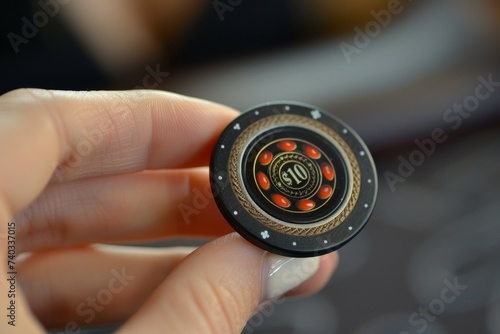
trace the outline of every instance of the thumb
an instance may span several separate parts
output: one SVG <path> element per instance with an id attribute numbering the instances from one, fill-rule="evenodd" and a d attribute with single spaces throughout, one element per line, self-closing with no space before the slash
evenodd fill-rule
<path id="1" fill-rule="evenodd" d="M 234 233 L 201 247 L 191 254 L 175 269 L 142 307 L 121 329 L 118 333 L 137 333 L 147 328 L 149 333 L 163 333 L 167 331 L 173 333 L 240 333 L 249 318 L 263 302 L 278 298 L 300 285 L 300 289 L 295 289 L 302 294 L 314 292 L 326 284 L 336 264 L 336 255 L 326 255 L 321 258 L 289 258 L 272 254 L 257 248 Z"/>

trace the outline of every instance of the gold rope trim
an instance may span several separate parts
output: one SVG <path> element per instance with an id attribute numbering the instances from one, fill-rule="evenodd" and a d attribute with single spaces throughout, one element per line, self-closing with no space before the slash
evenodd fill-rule
<path id="1" fill-rule="evenodd" d="M 303 116 L 297 115 L 274 115 L 262 119 L 254 123 L 244 130 L 236 140 L 230 153 L 228 169 L 231 185 L 235 194 L 242 205 L 253 217 L 271 229 L 283 233 L 296 236 L 308 236 L 320 234 L 331 230 L 343 222 L 352 211 L 359 197 L 361 181 L 359 165 L 355 156 L 348 144 L 337 133 L 327 126 L 319 122 Z M 348 159 L 351 166 L 353 177 L 352 191 L 347 203 L 342 212 L 341 212 L 333 218 L 313 227 L 292 227 L 281 224 L 270 219 L 254 208 L 242 189 L 238 176 L 238 162 L 245 144 L 252 137 L 261 130 L 281 123 L 294 123 L 299 126 L 303 124 L 321 131 L 334 139 L 344 151 Z"/>

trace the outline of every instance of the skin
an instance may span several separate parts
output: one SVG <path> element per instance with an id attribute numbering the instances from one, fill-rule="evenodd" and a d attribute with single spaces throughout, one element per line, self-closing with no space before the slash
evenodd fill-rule
<path id="1" fill-rule="evenodd" d="M 250 244 L 231 231 L 217 209 L 213 199 L 207 196 L 207 203 L 186 221 L 178 207 L 182 203 L 192 205 L 197 188 L 202 191 L 208 184 L 208 163 L 211 150 L 221 131 L 237 114 L 233 109 L 217 104 L 164 92 L 146 91 L 114 92 L 62 92 L 29 89 L 10 92 L 0 97 L 0 150 L 2 157 L 0 172 L 0 259 L 7 259 L 8 221 L 16 221 L 17 282 L 16 299 L 16 328 L 0 321 L 0 333 L 44 333 L 44 328 L 64 328 L 71 321 L 80 326 L 124 322 L 119 333 L 136 333 L 146 329 L 150 333 L 216 333 L 239 333 L 259 304 L 265 300 L 262 269 L 266 252 Z M 100 244 L 131 242 L 184 237 L 216 238 L 196 250 L 189 248 L 150 249 Z M 121 291 L 113 294 L 111 301 L 94 312 L 94 317 L 78 315 L 77 310 L 90 297 L 95 297 L 110 287 L 114 273 L 123 271 L 131 278 Z M 337 263 L 337 255 L 333 253 L 321 257 L 319 271 L 286 296 L 314 294 L 327 283 Z M 2 278 L 0 282 L 0 306 L 8 305 L 8 282 Z M 85 134 L 94 133 L 94 144 Z M 7 273 L 6 261 L 2 260 L 2 270 Z"/>

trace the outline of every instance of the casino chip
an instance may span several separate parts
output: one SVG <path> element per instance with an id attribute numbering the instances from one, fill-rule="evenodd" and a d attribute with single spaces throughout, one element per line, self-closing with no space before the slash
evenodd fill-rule
<path id="1" fill-rule="evenodd" d="M 340 120 L 312 106 L 297 103 L 276 102 L 256 106 L 240 115 L 223 131 L 213 152 L 210 169 L 212 191 L 219 209 L 226 219 L 239 234 L 254 244 L 273 253 L 294 257 L 305 257 L 316 256 L 334 251 L 349 241 L 364 227 L 374 208 L 377 190 L 377 178 L 373 160 L 366 146 L 355 132 Z"/>

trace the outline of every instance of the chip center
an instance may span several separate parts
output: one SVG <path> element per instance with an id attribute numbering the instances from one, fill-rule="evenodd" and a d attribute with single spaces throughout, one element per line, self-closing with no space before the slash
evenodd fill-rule
<path id="1" fill-rule="evenodd" d="M 285 152 L 277 155 L 270 164 L 268 170 L 268 175 L 270 175 L 272 184 L 284 195 L 296 198 L 300 198 L 307 197 L 313 194 L 319 185 L 318 171 L 318 167 L 311 159 L 300 153 Z"/>
<path id="2" fill-rule="evenodd" d="M 300 133 L 304 137 L 310 137 L 318 141 L 315 134 L 311 134 L 302 130 L 294 130 L 285 128 L 281 133 L 271 133 L 256 140 L 254 145 L 247 156 L 252 158 L 246 160 L 249 165 L 244 164 L 247 176 L 255 181 L 248 183 L 248 190 L 252 195 L 253 200 L 257 202 L 262 209 L 272 215 L 285 221 L 295 221 L 299 222 L 314 221 L 320 219 L 337 207 L 340 193 L 336 197 L 336 171 L 333 163 L 325 151 L 308 139 L 285 135 L 293 132 Z M 332 198 L 336 198 L 335 203 L 328 205 Z M 309 213 L 307 219 L 301 214 Z"/>

